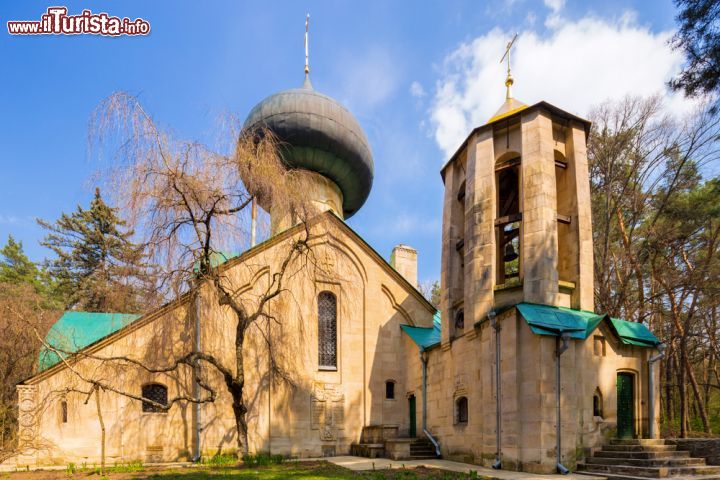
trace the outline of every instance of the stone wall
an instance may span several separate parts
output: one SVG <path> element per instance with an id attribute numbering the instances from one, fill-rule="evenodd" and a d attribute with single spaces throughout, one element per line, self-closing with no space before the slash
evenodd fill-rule
<path id="1" fill-rule="evenodd" d="M 690 456 L 693 457 L 705 458 L 708 465 L 720 465 L 720 438 L 712 438 L 708 439 L 667 439 L 666 444 L 677 445 L 678 450 L 685 450 L 690 451 Z"/>
<path id="2" fill-rule="evenodd" d="M 363 425 L 385 425 L 407 436 L 409 421 L 406 393 L 416 390 L 417 379 L 408 380 L 404 336 L 400 324 L 431 327 L 434 308 L 370 248 L 329 214 L 313 235 L 314 268 L 294 270 L 285 286 L 288 291 L 273 301 L 269 311 L 280 320 L 267 335 L 285 372 L 295 381 L 293 387 L 273 377 L 269 367 L 266 338 L 252 327 L 245 341 L 246 391 L 250 451 L 306 457 L 349 453 L 351 445 L 359 441 Z M 192 349 L 197 315 L 200 319 L 202 350 L 219 358 L 226 365 L 233 365 L 235 319 L 227 308 L 220 307 L 210 287 L 201 291 L 198 299 L 169 305 L 154 320 L 140 319 L 136 325 L 92 347 L 92 356 L 73 364 L 73 371 L 60 365 L 29 380 L 21 390 L 23 464 L 97 463 L 100 450 L 100 428 L 94 399 L 87 401 L 86 386 L 79 375 L 98 378 L 120 390 L 140 393 L 143 383 L 158 382 L 168 386 L 168 398 L 193 394 L 192 372 L 187 368 L 175 375 L 153 374 L 101 360 L 112 356 L 128 356 L 159 368 Z M 195 406 L 181 401 L 164 413 L 142 412 L 140 402 L 104 390 L 102 397 L 103 418 L 107 432 L 107 459 L 109 463 L 140 459 L 144 461 L 189 460 L 197 450 Z M 204 456 L 233 451 L 238 447 L 230 396 L 220 375 L 208 367 L 206 379 L 218 392 L 217 400 L 200 406 L 201 448 Z M 280 238 L 265 248 L 259 246 L 250 259 L 228 264 L 226 279 L 246 292 L 249 303 L 266 286 L 270 274 L 287 253 L 287 239 Z M 318 367 L 317 294 L 328 289 L 337 296 L 337 369 Z M 60 401 L 67 400 L 68 422 L 61 422 Z M 395 399 L 385 398 L 387 381 L 395 383 Z M 411 362 L 418 363 L 416 351 Z"/>

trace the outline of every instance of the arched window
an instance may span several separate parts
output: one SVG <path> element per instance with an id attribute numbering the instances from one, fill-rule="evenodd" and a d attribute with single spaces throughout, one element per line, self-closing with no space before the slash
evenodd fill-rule
<path id="1" fill-rule="evenodd" d="M 520 264 L 520 225 L 522 217 L 520 210 L 520 158 L 515 158 L 510 160 L 501 162 L 496 168 L 497 216 L 495 223 L 497 231 L 497 284 L 503 284 L 510 280 L 519 278 Z"/>
<path id="2" fill-rule="evenodd" d="M 391 380 L 387 380 L 385 384 L 385 398 L 388 399 L 395 399 L 395 382 Z"/>
<path id="3" fill-rule="evenodd" d="M 154 404 L 167 405 L 168 401 L 167 391 L 167 387 L 158 383 L 151 383 L 142 386 L 142 397 L 156 403 L 152 403 L 145 401 L 142 402 L 142 411 L 153 413 L 164 412 L 165 410 Z"/>
<path id="4" fill-rule="evenodd" d="M 558 263 L 557 267 L 558 271 L 559 280 L 574 281 L 575 277 L 573 273 L 575 253 L 576 247 L 572 245 L 573 239 L 571 220 L 573 211 L 573 205 L 572 196 L 573 188 L 566 158 L 560 151 L 554 149 L 555 163 L 556 197 L 557 229 Z"/>
<path id="5" fill-rule="evenodd" d="M 468 401 L 466 397 L 459 397 L 455 402 L 455 407 L 456 411 L 455 414 L 455 424 L 468 424 Z"/>
<path id="6" fill-rule="evenodd" d="M 318 296 L 318 353 L 319 357 L 318 364 L 321 369 L 337 369 L 337 301 L 334 294 L 327 291 L 322 291 Z"/>
<path id="7" fill-rule="evenodd" d="M 593 417 L 603 417 L 603 402 L 602 395 L 599 389 L 597 387 L 593 396 Z"/>
<path id="8" fill-rule="evenodd" d="M 61 400 L 60 405 L 60 417 L 61 423 L 68 423 L 68 408 L 67 401 L 65 400 Z"/>

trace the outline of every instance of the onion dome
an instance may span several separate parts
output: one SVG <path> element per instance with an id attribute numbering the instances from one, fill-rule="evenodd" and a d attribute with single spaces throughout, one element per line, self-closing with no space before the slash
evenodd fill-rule
<path id="1" fill-rule="evenodd" d="M 280 142 L 280 154 L 288 167 L 306 169 L 317 173 L 333 181 L 342 192 L 344 217 L 348 218 L 358 211 L 369 195 L 373 180 L 373 158 L 367 138 L 354 116 L 338 102 L 330 97 L 317 92 L 311 86 L 306 70 L 306 77 L 302 88 L 286 90 L 267 97 L 253 108 L 245 121 L 243 129 L 267 128 L 274 133 Z"/>

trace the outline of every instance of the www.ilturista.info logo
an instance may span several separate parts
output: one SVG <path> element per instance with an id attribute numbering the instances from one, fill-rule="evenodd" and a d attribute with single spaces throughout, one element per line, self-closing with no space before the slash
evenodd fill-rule
<path id="1" fill-rule="evenodd" d="M 67 15 L 67 7 L 49 7 L 46 13 L 42 15 L 40 21 L 8 21 L 7 25 L 9 34 L 16 35 L 67 35 L 88 34 L 108 36 L 135 35 L 148 35 L 150 31 L 150 23 L 142 18 L 133 19 L 110 16 L 105 12 L 95 14 L 88 10 L 84 10 L 78 15 Z"/>

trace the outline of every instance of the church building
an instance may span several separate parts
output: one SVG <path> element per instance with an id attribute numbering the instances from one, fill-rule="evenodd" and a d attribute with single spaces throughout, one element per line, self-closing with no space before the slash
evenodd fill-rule
<path id="1" fill-rule="evenodd" d="M 506 100 L 494 116 L 472 131 L 439 173 L 444 183 L 440 311 L 417 290 L 417 251 L 406 245 L 397 245 L 388 261 L 344 222 L 366 202 L 373 183 L 373 158 L 369 142 L 354 116 L 337 101 L 312 89 L 307 70 L 304 85 L 264 98 L 248 115 L 244 128 L 268 127 L 284 142 L 283 158 L 289 167 L 310 171 L 306 193 L 321 212 L 309 222 L 316 265 L 288 278 L 287 292 L 271 302 L 272 314 L 283 320 L 266 335 L 251 329 L 245 345 L 249 451 L 303 458 L 354 454 L 402 459 L 438 457 L 510 470 L 545 473 L 567 470 L 612 438 L 648 438 L 658 433 L 658 383 L 651 361 L 660 343 L 643 324 L 616 319 L 594 310 L 592 218 L 586 145 L 591 123 L 548 103 L 523 104 L 511 96 L 512 78 L 508 71 Z M 229 395 L 219 374 L 209 374 L 203 381 L 218 388 L 213 402 L 176 401 L 166 412 L 141 399 L 165 404 L 172 398 L 199 398 L 192 369 L 161 372 L 110 359 L 127 357 L 158 368 L 190 351 L 209 352 L 233 365 L 234 320 L 209 286 L 202 285 L 162 307 L 141 316 L 112 313 L 67 312 L 49 331 L 47 346 L 75 353 L 62 358 L 50 347 L 41 352 L 37 374 L 18 385 L 19 439 L 18 466 L 98 462 L 104 445 L 108 463 L 190 461 L 237 449 L 237 430 Z M 305 233 L 305 227 L 274 210 L 271 199 L 260 206 L 271 215 L 271 238 L 217 265 L 249 297 L 265 287 L 290 241 Z M 293 382 L 273 378 L 268 350 L 271 341 Z M 99 401 L 87 394 L 89 378 L 98 379 L 122 392 L 134 392 L 136 399 L 105 388 Z"/>

